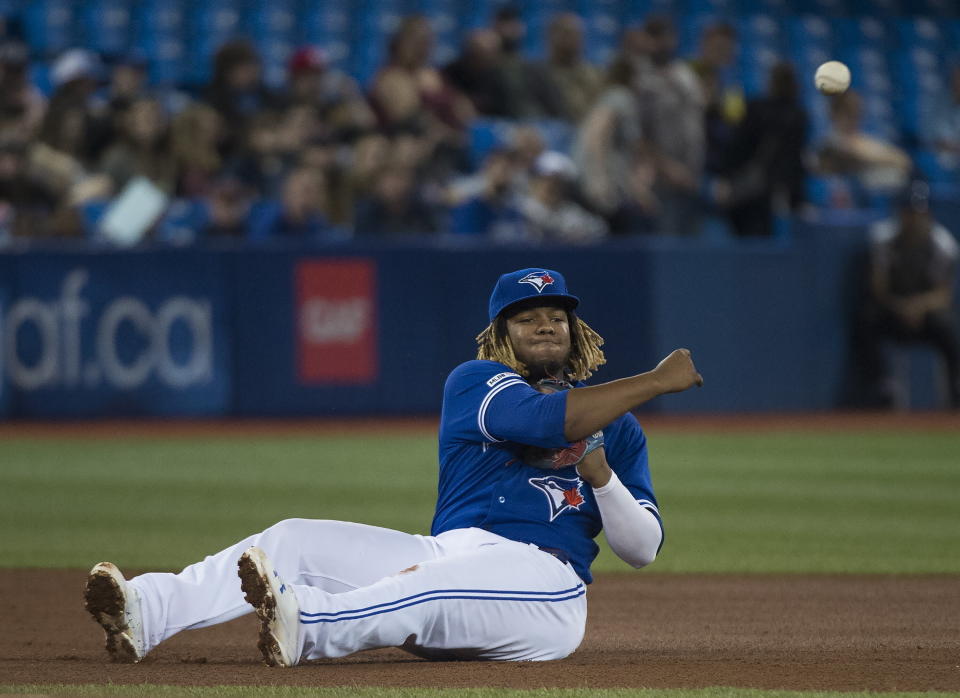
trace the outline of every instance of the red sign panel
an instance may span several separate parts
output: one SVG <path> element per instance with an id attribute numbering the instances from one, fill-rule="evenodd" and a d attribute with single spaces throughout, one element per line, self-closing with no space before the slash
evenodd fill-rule
<path id="1" fill-rule="evenodd" d="M 297 328 L 298 372 L 301 383 L 368 384 L 376 381 L 378 370 L 377 337 L 376 264 L 370 259 L 321 260 L 298 262 L 295 273 L 297 308 Z"/>

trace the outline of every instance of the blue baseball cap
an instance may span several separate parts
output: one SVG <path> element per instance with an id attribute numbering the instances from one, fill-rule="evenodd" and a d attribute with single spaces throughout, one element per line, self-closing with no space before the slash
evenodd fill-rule
<path id="1" fill-rule="evenodd" d="M 489 299 L 489 318 L 491 322 L 502 312 L 509 307 L 519 302 L 534 298 L 562 299 L 570 310 L 579 306 L 579 298 L 568 293 L 565 279 L 559 272 L 541 268 L 527 268 L 502 275 L 497 282 Z"/>

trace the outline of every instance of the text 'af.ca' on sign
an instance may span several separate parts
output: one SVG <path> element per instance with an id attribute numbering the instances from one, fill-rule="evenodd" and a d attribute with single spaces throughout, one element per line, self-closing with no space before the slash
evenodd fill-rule
<path id="1" fill-rule="evenodd" d="M 310 384 L 369 384 L 377 380 L 378 368 L 377 342 L 376 265 L 371 259 L 303 260 L 297 265 L 295 274 L 298 329 L 298 369 L 300 382 Z"/>

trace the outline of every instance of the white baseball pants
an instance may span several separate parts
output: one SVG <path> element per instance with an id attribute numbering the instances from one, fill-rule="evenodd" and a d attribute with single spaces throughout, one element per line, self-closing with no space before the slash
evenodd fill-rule
<path id="1" fill-rule="evenodd" d="M 439 659 L 533 660 L 561 659 L 574 651 L 582 640 L 586 618 L 586 588 L 571 566 L 529 544 L 515 542 L 477 528 L 451 530 L 436 537 L 415 535 L 360 524 L 325 520 L 287 519 L 185 569 L 179 573 L 148 573 L 129 581 L 140 594 L 146 651 L 180 631 L 222 623 L 253 611 L 243 598 L 236 569 L 239 556 L 251 545 L 261 546 L 297 597 L 300 609 L 300 654 L 301 660 L 343 656 L 362 650 L 397 646 L 423 657 Z"/>

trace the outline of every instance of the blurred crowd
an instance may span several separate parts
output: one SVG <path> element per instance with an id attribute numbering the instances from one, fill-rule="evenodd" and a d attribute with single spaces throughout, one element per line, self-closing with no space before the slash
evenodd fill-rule
<path id="1" fill-rule="evenodd" d="M 158 89 L 148 83 L 145 59 L 137 53 L 106 59 L 83 49 L 70 49 L 51 64 L 52 91 L 47 97 L 30 81 L 28 47 L 11 38 L 0 45 L 0 243 L 41 238 L 96 238 L 112 205 L 123 199 L 155 202 L 134 238 L 185 244 L 212 239 L 264 240 L 288 237 L 333 240 L 386 237 L 477 236 L 500 242 L 589 244 L 614 235 L 698 235 L 706 216 L 721 220 L 737 236 L 770 236 L 777 220 L 803 208 L 808 171 L 858 176 L 868 189 L 893 190 L 908 180 L 912 164 L 906 152 L 861 130 L 861 104 L 855 91 L 831 99 L 832 132 L 823 143 L 808 143 L 808 121 L 794 68 L 786 61 L 772 66 L 765 94 L 748 100 L 729 75 L 739 47 L 735 28 L 721 21 L 705 28 L 695 57 L 679 57 L 676 29 L 668 17 L 654 16 L 624 32 L 620 49 L 606 67 L 585 61 L 582 19 L 571 13 L 550 17 L 546 57 L 535 61 L 520 52 L 525 26 L 518 10 L 504 5 L 485 27 L 470 32 L 454 60 L 440 67 L 432 62 L 433 32 L 426 16 L 405 16 L 390 40 L 386 60 L 367 86 L 332 66 L 322 47 L 304 46 L 291 55 L 283 89 L 267 88 L 256 51 L 244 40 L 229 41 L 215 53 L 211 82 L 200 89 Z M 960 152 L 960 71 L 930 139 L 949 152 Z M 485 147 L 477 147 L 477 124 L 493 121 L 510 126 Z M 558 125 L 567 138 L 548 139 L 545 124 Z"/>

